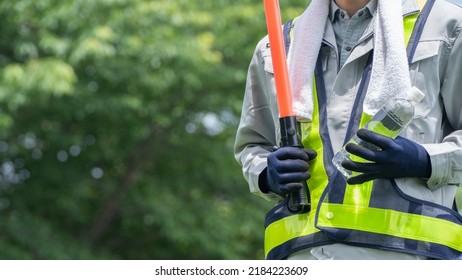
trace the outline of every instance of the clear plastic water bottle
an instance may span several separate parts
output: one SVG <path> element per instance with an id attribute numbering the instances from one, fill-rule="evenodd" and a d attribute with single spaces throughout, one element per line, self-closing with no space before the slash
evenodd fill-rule
<path id="1" fill-rule="evenodd" d="M 413 119 L 415 110 L 415 105 L 419 103 L 425 96 L 418 88 L 412 87 L 408 93 L 406 98 L 395 98 L 391 99 L 365 124 L 363 128 L 391 138 L 396 138 L 400 133 Z M 344 146 L 334 157 L 332 161 L 335 167 L 340 171 L 342 175 L 348 178 L 353 175 L 353 172 L 342 167 L 341 163 L 346 159 L 358 162 L 366 162 L 368 161 L 356 156 L 352 155 L 347 152 Z M 372 150 L 380 150 L 380 148 L 368 142 L 363 141 L 356 135 L 350 139 L 348 143 L 353 143 Z"/>

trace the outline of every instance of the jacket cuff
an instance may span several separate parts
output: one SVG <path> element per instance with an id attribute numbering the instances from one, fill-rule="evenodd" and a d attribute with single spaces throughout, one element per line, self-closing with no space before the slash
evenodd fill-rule
<path id="1" fill-rule="evenodd" d="M 439 188 L 448 184 L 451 170 L 449 154 L 443 151 L 442 153 L 441 144 L 421 144 L 426 150 L 430 158 L 431 166 L 431 175 L 427 182 L 427 187 L 433 191 Z"/>
<path id="2" fill-rule="evenodd" d="M 250 189 L 252 193 L 261 197 L 268 201 L 276 201 L 281 200 L 280 196 L 272 192 L 263 192 L 263 191 L 260 187 L 260 175 L 264 172 L 266 172 L 266 165 L 261 165 L 257 167 L 256 166 L 256 170 L 254 170 L 254 174 L 252 174 L 250 181 Z"/>
<path id="3" fill-rule="evenodd" d="M 269 190 L 268 186 L 267 185 L 267 168 L 266 168 L 259 174 L 258 184 L 261 195 L 263 195 L 265 199 L 276 200 L 281 200 L 282 198 L 281 196 Z"/>

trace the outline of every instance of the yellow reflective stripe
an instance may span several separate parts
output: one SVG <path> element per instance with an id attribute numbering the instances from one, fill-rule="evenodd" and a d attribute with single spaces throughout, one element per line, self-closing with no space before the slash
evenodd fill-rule
<path id="1" fill-rule="evenodd" d="M 404 28 L 404 35 L 405 45 L 408 45 L 408 43 L 413 31 L 415 23 L 419 15 L 418 12 L 417 14 L 413 14 L 408 16 L 404 18 L 403 22 Z"/>
<path id="2" fill-rule="evenodd" d="M 435 243 L 447 246 L 462 252 L 462 228 L 457 224 L 437 218 L 401 212 L 393 210 L 364 207 L 357 205 L 346 205 L 327 203 L 323 203 L 320 208 L 318 220 L 318 226 L 333 228 L 340 228 L 357 230 L 409 239 Z"/>
<path id="3" fill-rule="evenodd" d="M 313 234 L 320 231 L 314 226 L 315 212 L 321 196 L 328 181 L 327 175 L 324 168 L 323 149 L 322 140 L 320 134 L 318 101 L 316 91 L 316 83 L 313 78 L 313 120 L 309 122 L 301 122 L 302 143 L 305 148 L 316 150 L 318 156 L 314 160 L 310 162 L 310 171 L 312 176 L 307 182 L 310 191 L 312 212 L 296 215 L 292 215 L 271 223 L 265 230 L 264 249 L 265 247 L 265 258 L 272 249 L 290 240 L 301 236 L 305 236 Z"/>
<path id="4" fill-rule="evenodd" d="M 344 199 L 344 204 L 357 204 L 363 206 L 368 206 L 372 192 L 373 184 L 372 182 L 368 182 L 361 185 L 347 185 L 346 187 Z M 360 122 L 359 127 L 364 127 L 367 122 L 373 117 L 363 112 Z M 358 157 L 356 161 L 366 161 L 363 159 Z M 356 158 L 356 157 L 352 156 L 352 159 Z"/>
<path id="5" fill-rule="evenodd" d="M 315 150 L 317 153 L 317 157 L 310 162 L 309 170 L 311 174 L 311 178 L 307 182 L 311 197 L 312 204 L 311 209 L 315 209 L 324 190 L 325 186 L 327 186 L 328 180 L 324 165 L 324 158 L 323 156 L 324 152 L 322 140 L 320 134 L 319 108 L 318 104 L 318 100 L 316 92 L 316 82 L 313 78 L 313 118 L 311 122 L 301 122 L 302 132 L 302 143 L 305 148 Z"/>
<path id="6" fill-rule="evenodd" d="M 367 122 L 372 118 L 372 116 L 365 113 L 362 113 L 362 117 L 361 118 L 359 127 L 364 127 Z"/>
<path id="7" fill-rule="evenodd" d="M 370 199 L 373 187 L 372 181 L 361 185 L 347 185 L 345 190 L 344 203 L 347 204 L 356 204 L 362 206 L 368 206 Z M 412 34 L 414 26 L 419 14 L 414 14 L 408 16 L 403 19 L 405 42 L 406 46 L 407 45 Z M 363 127 L 373 116 L 363 113 L 360 122 L 359 127 Z M 360 159 L 357 161 L 365 161 Z"/>
<path id="8" fill-rule="evenodd" d="M 369 182 L 359 185 L 349 185 L 349 183 L 346 187 L 344 199 L 344 204 L 348 204 L 362 206 L 367 207 L 369 204 L 370 199 L 372 192 L 373 186 L 373 182 Z"/>
<path id="9" fill-rule="evenodd" d="M 313 234 L 320 231 L 314 226 L 315 212 L 313 212 L 302 214 L 289 216 L 287 217 L 272 223 L 266 228 L 265 233 L 264 247 L 265 249 L 265 259 L 271 249 L 272 249 L 290 240 L 301 236 L 305 236 Z"/>
<path id="10" fill-rule="evenodd" d="M 344 202 L 346 204 L 355 204 L 363 206 L 368 206 L 372 191 L 373 186 L 372 182 L 361 185 L 348 185 L 346 186 Z M 420 14 L 413 14 L 404 18 L 403 21 L 405 41 L 405 44 L 408 45 L 411 36 L 417 19 Z M 359 127 L 364 127 L 367 122 L 373 117 L 363 112 L 360 122 Z M 359 159 L 358 161 L 364 161 Z"/>

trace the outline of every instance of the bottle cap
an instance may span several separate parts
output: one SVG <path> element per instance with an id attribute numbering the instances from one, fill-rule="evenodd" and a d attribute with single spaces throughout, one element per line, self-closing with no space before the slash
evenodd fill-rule
<path id="1" fill-rule="evenodd" d="M 426 96 L 416 87 L 414 86 L 408 91 L 407 95 L 407 99 L 411 101 L 412 103 L 417 104 Z"/>

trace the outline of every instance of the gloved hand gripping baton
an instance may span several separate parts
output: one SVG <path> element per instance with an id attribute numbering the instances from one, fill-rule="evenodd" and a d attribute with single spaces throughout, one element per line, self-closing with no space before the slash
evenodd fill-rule
<path id="1" fill-rule="evenodd" d="M 299 136 L 299 124 L 297 121 L 292 109 L 292 100 L 285 49 L 283 41 L 282 26 L 278 0 L 264 0 L 265 13 L 273 65 L 278 104 L 280 119 L 281 140 L 280 147 L 290 146 L 303 148 Z M 310 206 L 310 198 L 308 188 L 304 181 L 303 186 L 299 191 L 289 194 L 288 209 L 293 212 L 303 212 L 309 210 Z"/>

